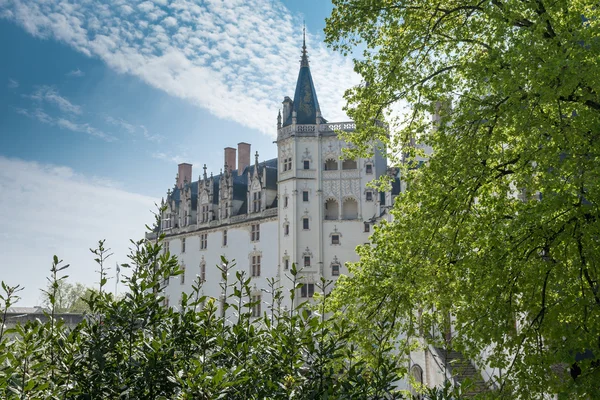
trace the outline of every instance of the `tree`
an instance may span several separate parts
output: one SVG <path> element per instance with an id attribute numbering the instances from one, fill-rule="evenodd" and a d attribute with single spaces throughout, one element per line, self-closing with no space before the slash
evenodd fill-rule
<path id="1" fill-rule="evenodd" d="M 357 122 L 357 132 L 346 136 L 356 145 L 354 154 L 364 154 L 376 138 L 384 144 L 410 190 L 398 197 L 392 211 L 394 221 L 375 228 L 371 245 L 360 248 L 361 261 L 350 269 L 354 276 L 340 281 L 336 295 L 349 316 L 369 327 L 377 317 L 410 337 L 425 332 L 439 332 L 425 337 L 433 345 L 449 345 L 476 359 L 486 349 L 486 364 L 503 371 L 495 394 L 509 397 L 537 398 L 549 393 L 562 393 L 569 398 L 597 394 L 600 377 L 600 162 L 600 7 L 590 0 L 490 0 L 387 1 L 357 0 L 333 0 L 334 8 L 325 28 L 328 43 L 345 54 L 364 48 L 361 59 L 355 60 L 355 69 L 367 83 L 346 91 L 347 113 Z M 434 148 L 428 163 L 416 169 L 417 141 Z M 451 318 L 454 328 L 451 343 L 443 334 Z M 410 111 L 399 115 L 389 113 L 401 105 Z M 437 110 L 440 118 L 432 122 L 431 115 Z"/>
<path id="2" fill-rule="evenodd" d="M 82 313 L 89 310 L 89 308 L 85 301 L 96 291 L 78 282 L 73 284 L 67 282 L 64 279 L 55 281 L 57 285 L 56 292 L 56 312 L 61 313 Z M 49 293 L 51 293 L 52 286 L 52 282 L 49 282 L 47 290 L 42 292 L 42 304 L 44 307 L 49 309 L 51 305 Z"/>

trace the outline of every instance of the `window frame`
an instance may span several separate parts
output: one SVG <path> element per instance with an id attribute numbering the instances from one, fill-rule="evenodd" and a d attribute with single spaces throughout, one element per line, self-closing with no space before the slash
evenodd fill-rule
<path id="1" fill-rule="evenodd" d="M 314 296 L 315 288 L 315 284 L 313 283 L 303 283 L 303 285 L 300 289 L 301 293 L 301 298 L 313 298 Z"/>
<path id="2" fill-rule="evenodd" d="M 331 237 L 331 244 L 334 245 L 340 245 L 340 235 L 338 234 L 332 234 Z"/>
<path id="3" fill-rule="evenodd" d="M 251 276 L 254 277 L 260 277 L 261 275 L 261 255 L 259 254 L 255 254 L 251 256 Z"/>
<path id="4" fill-rule="evenodd" d="M 339 276 L 340 274 L 341 265 L 338 263 L 335 263 L 331 264 L 331 272 L 332 276 Z"/>
<path id="5" fill-rule="evenodd" d="M 310 160 L 303 160 L 303 169 L 305 170 L 309 170 L 310 168 Z"/>
<path id="6" fill-rule="evenodd" d="M 303 217 L 302 220 L 303 226 L 303 230 L 310 230 L 310 221 L 308 217 Z"/>
<path id="7" fill-rule="evenodd" d="M 260 224 L 251 224 L 251 242 L 259 242 L 260 240 Z"/>
<path id="8" fill-rule="evenodd" d="M 309 202 L 309 191 L 307 190 L 303 190 L 302 195 L 303 202 Z"/>
<path id="9" fill-rule="evenodd" d="M 181 253 L 185 253 L 186 249 L 186 239 L 185 237 L 181 239 Z"/>

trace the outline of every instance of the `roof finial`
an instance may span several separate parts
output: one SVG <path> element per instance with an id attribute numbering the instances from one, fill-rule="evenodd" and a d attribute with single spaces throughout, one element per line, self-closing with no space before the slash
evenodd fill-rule
<path id="1" fill-rule="evenodd" d="M 305 21 L 303 21 L 303 43 L 302 50 L 301 67 L 305 67 L 304 66 L 308 67 L 308 58 L 306 48 L 306 32 Z"/>

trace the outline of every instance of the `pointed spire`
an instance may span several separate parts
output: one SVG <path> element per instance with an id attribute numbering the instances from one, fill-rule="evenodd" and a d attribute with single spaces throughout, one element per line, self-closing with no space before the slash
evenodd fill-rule
<path id="1" fill-rule="evenodd" d="M 203 171 L 203 177 L 205 181 L 207 178 L 207 168 L 206 164 L 204 164 L 203 169 L 204 173 Z"/>
<path id="2" fill-rule="evenodd" d="M 255 156 L 255 167 L 258 168 L 258 163 L 259 155 L 258 151 L 256 151 Z"/>
<path id="3" fill-rule="evenodd" d="M 281 110 L 279 110 L 277 120 L 277 127 L 278 129 L 281 128 L 282 121 Z"/>
<path id="4" fill-rule="evenodd" d="M 301 63 L 301 67 L 308 67 L 309 65 L 306 47 L 306 32 L 305 21 L 303 24 L 303 41 L 302 52 Z"/>

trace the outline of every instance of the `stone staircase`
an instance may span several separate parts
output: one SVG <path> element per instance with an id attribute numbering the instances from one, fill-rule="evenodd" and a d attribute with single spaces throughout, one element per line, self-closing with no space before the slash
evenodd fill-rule
<path id="1" fill-rule="evenodd" d="M 489 389 L 478 371 L 471 362 L 470 360 L 466 359 L 462 353 L 458 351 L 445 349 L 436 347 L 435 349 L 439 358 L 444 364 L 454 379 L 456 383 L 462 387 L 463 395 L 468 398 L 472 397 Z"/>

